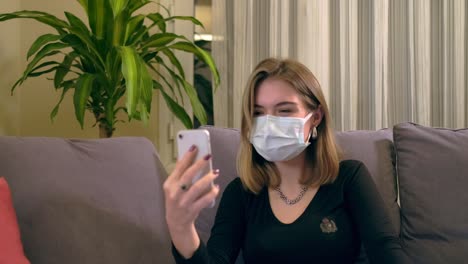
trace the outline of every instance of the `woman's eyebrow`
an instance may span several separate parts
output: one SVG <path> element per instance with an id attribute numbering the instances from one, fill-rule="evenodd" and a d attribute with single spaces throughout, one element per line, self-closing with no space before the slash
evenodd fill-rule
<path id="1" fill-rule="evenodd" d="M 282 102 L 278 102 L 280 103 L 275 104 L 275 107 L 284 106 L 290 105 L 295 106 L 297 106 L 297 103 L 296 102 L 284 101 Z M 257 108 L 265 108 L 262 105 L 254 104 L 254 107 Z"/>
<path id="2" fill-rule="evenodd" d="M 285 106 L 290 105 L 295 106 L 298 104 L 295 102 L 283 101 L 285 102 L 280 102 L 275 105 L 277 107 L 281 106 Z"/>

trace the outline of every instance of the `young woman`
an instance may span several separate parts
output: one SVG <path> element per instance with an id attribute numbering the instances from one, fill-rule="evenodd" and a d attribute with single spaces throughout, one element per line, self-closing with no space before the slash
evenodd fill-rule
<path id="1" fill-rule="evenodd" d="M 341 161 L 331 125 L 331 117 L 318 81 L 304 65 L 291 60 L 266 59 L 258 64 L 251 76 L 244 94 L 242 111 L 241 146 L 238 161 L 239 178 L 232 181 L 224 191 L 217 213 L 211 236 L 206 246 L 199 238 L 194 223 L 200 211 L 209 205 L 219 192 L 219 186 L 210 187 L 210 183 L 219 175 L 220 171 L 213 171 L 191 186 L 187 185 L 198 171 L 207 164 L 210 156 L 191 164 L 197 150 L 194 146 L 178 163 L 164 185 L 166 200 L 166 217 L 173 244 L 173 252 L 177 263 L 234 263 L 241 249 L 245 263 L 352 263 L 358 257 L 361 241 L 365 247 L 370 263 L 408 263 L 398 237 L 387 214 L 385 205 L 365 166 L 359 161 L 347 160 Z"/>

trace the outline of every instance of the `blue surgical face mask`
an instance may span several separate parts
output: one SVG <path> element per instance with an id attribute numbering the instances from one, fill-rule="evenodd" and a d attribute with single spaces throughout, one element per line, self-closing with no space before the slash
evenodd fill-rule
<path id="1" fill-rule="evenodd" d="M 302 118 L 292 117 L 283 117 L 267 115 L 255 117 L 251 133 L 250 141 L 256 150 L 262 157 L 271 162 L 282 161 L 286 161 L 295 158 L 307 148 L 310 144 L 308 139 L 310 138 L 310 132 L 307 140 L 304 142 L 304 125 L 309 120 L 313 113 L 309 113 L 306 117 Z"/>

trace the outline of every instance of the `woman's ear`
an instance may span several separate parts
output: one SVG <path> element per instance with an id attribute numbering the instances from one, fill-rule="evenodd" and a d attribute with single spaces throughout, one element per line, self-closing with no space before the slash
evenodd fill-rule
<path id="1" fill-rule="evenodd" d="M 323 116 L 323 110 L 321 105 L 319 105 L 317 109 L 313 111 L 313 114 L 311 118 L 311 125 L 312 127 L 316 127 L 319 126 L 322 120 Z"/>

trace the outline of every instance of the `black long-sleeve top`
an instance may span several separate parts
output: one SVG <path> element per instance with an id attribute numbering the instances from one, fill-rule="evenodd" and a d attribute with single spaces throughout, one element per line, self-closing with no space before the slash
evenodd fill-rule
<path id="1" fill-rule="evenodd" d="M 186 261 L 173 246 L 173 254 L 178 264 L 189 263 L 234 263 L 241 248 L 245 263 L 353 263 L 358 256 L 362 240 L 370 263 L 409 263 L 387 212 L 386 207 L 366 167 L 360 161 L 341 161 L 338 178 L 331 184 L 321 186 L 303 214 L 291 224 L 285 224 L 279 221 L 272 212 L 266 187 L 257 195 L 246 190 L 238 177 L 232 181 L 224 191 L 207 246 L 202 242 L 192 257 Z"/>

